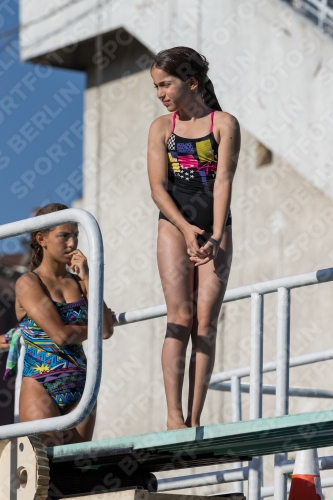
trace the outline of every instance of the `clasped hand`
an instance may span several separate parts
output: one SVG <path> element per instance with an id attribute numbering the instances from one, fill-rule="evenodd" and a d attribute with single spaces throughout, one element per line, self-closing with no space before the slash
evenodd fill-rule
<path id="1" fill-rule="evenodd" d="M 214 260 L 217 254 L 219 248 L 220 242 L 211 238 L 201 247 L 199 247 L 197 239 L 197 235 L 202 235 L 206 232 L 195 225 L 189 225 L 183 234 L 184 234 L 185 239 L 187 247 L 187 252 L 189 256 L 191 261 L 195 264 L 196 267 L 205 264 L 211 260 Z"/>

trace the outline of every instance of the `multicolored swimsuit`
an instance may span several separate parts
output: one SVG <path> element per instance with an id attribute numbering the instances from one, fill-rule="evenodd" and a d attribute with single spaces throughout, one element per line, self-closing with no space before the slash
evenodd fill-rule
<path id="1" fill-rule="evenodd" d="M 214 110 L 211 113 L 211 120 L 210 133 L 203 137 L 195 139 L 183 138 L 174 133 L 177 112 L 173 114 L 171 134 L 167 143 L 168 167 L 168 192 L 185 219 L 190 223 L 195 225 L 205 230 L 205 234 L 198 236 L 199 245 L 203 245 L 213 233 L 213 191 L 216 173 L 218 157 L 218 144 L 214 136 L 213 130 Z M 230 211 L 225 225 L 231 225 L 231 213 Z M 168 220 L 164 213 L 160 212 L 159 219 Z"/>
<path id="2" fill-rule="evenodd" d="M 40 382 L 57 405 L 61 413 L 64 413 L 81 398 L 84 389 L 86 377 L 86 357 L 81 343 L 61 346 L 56 344 L 27 314 L 20 322 L 19 327 L 25 340 L 26 350 L 24 360 L 23 377 L 31 377 Z M 87 309 L 87 303 L 79 283 L 73 276 L 81 291 L 81 299 L 75 302 L 69 303 L 53 302 L 64 324 L 87 325 L 88 316 Z M 38 274 L 34 273 L 38 278 L 49 295 L 46 287 Z"/>

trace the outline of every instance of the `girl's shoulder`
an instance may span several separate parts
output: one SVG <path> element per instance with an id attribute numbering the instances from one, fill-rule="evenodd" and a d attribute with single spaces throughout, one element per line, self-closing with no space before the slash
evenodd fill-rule
<path id="1" fill-rule="evenodd" d="M 231 114 L 227 112 L 221 111 L 215 111 L 214 116 L 214 129 L 217 135 L 218 139 L 218 143 L 220 144 L 222 138 L 231 134 L 235 137 L 240 137 L 240 126 L 238 121 L 236 117 Z"/>
<path id="2" fill-rule="evenodd" d="M 214 124 L 220 125 L 227 125 L 235 127 L 235 126 L 239 126 L 239 123 L 236 117 L 229 113 L 224 111 L 215 111 L 214 114 Z"/>
<path id="3" fill-rule="evenodd" d="M 150 130 L 157 131 L 171 130 L 173 113 L 168 113 L 170 114 L 163 115 L 157 118 L 151 123 Z"/>
<path id="4" fill-rule="evenodd" d="M 172 113 L 163 115 L 155 119 L 151 124 L 149 132 L 149 136 L 152 138 L 156 138 L 161 140 L 165 144 L 170 136 L 172 127 L 172 118 L 173 114 Z"/>
<path id="5" fill-rule="evenodd" d="M 45 295 L 45 288 L 40 280 L 37 275 L 31 272 L 27 272 L 18 278 L 15 284 L 16 307 L 20 307 L 20 299 L 24 297 L 31 296 L 31 293 L 38 293 L 43 292 Z"/>
<path id="6" fill-rule="evenodd" d="M 27 286 L 30 286 L 41 283 L 41 281 L 37 274 L 31 271 L 25 273 L 17 279 L 16 284 L 16 289 L 21 289 Z"/>

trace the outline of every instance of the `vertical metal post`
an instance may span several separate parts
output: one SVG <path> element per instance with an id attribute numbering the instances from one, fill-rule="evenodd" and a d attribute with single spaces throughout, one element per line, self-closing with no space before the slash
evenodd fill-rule
<path id="1" fill-rule="evenodd" d="M 102 65 L 101 61 L 103 53 L 102 52 L 103 36 L 100 34 L 95 37 L 95 52 L 96 60 L 95 75 L 96 81 L 95 81 L 97 109 L 98 115 L 98 119 L 96 127 L 97 146 L 96 153 L 95 193 L 95 216 L 98 221 L 100 218 L 100 200 L 101 178 L 101 159 L 102 151 L 101 153 L 102 133 L 102 111 L 101 100 L 103 77 Z M 97 7 L 98 30 L 99 32 L 100 18 L 100 0 L 97 1 Z"/>
<path id="2" fill-rule="evenodd" d="M 242 420 L 241 392 L 241 386 L 240 388 L 241 379 L 234 375 L 231 379 L 231 393 L 232 415 L 232 422 L 238 422 Z M 239 493 L 243 493 L 243 481 L 234 481 L 234 492 Z M 242 468 L 243 466 L 242 462 L 233 462 L 233 468 Z"/>
<path id="3" fill-rule="evenodd" d="M 255 292 L 251 294 L 251 348 L 250 377 L 250 419 L 257 419 L 262 417 L 262 390 L 263 368 L 263 307 L 264 303 L 262 294 Z M 260 500 L 261 494 L 262 461 L 260 457 L 253 457 L 249 465 L 248 500 Z"/>
<path id="4" fill-rule="evenodd" d="M 280 416 L 287 415 L 289 411 L 289 370 L 290 348 L 290 290 L 283 287 L 278 288 L 278 306 L 277 310 L 278 314 L 277 323 L 277 356 L 276 379 L 276 416 Z M 287 496 L 287 476 L 281 473 L 280 467 L 280 463 L 287 459 L 287 453 L 275 454 L 274 465 L 274 500 L 286 500 Z"/>
<path id="5" fill-rule="evenodd" d="M 324 31 L 325 24 L 327 12 L 327 0 L 321 0 L 321 5 L 322 6 L 318 7 L 318 26 L 322 32 L 323 31 Z"/>
<path id="6" fill-rule="evenodd" d="M 15 381 L 15 385 L 14 406 L 14 423 L 18 423 L 19 421 L 19 403 L 20 393 L 23 375 L 23 369 L 25 353 L 26 350 L 24 341 L 22 336 L 21 335 L 20 342 L 20 352 L 17 364 L 17 373 Z"/>

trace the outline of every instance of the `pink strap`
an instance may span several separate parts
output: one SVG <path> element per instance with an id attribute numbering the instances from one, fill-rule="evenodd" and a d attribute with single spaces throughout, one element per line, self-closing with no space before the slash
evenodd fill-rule
<path id="1" fill-rule="evenodd" d="M 177 115 L 176 112 L 173 113 L 172 124 L 172 128 L 171 133 L 175 132 L 174 131 L 176 118 Z"/>
<path id="2" fill-rule="evenodd" d="M 214 115 L 215 111 L 213 110 L 212 110 L 211 115 L 211 122 L 210 133 L 214 132 L 213 131 L 213 123 Z"/>

